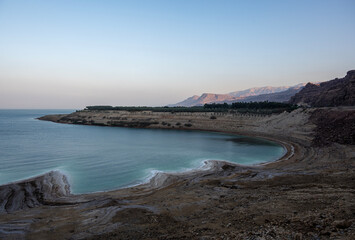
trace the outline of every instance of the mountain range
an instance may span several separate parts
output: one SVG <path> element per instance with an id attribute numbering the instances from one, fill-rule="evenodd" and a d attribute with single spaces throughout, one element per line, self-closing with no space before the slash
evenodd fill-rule
<path id="1" fill-rule="evenodd" d="M 302 83 L 294 86 L 289 86 L 273 87 L 269 86 L 256 88 L 252 88 L 240 91 L 231 92 L 226 94 L 204 93 L 201 96 L 195 95 L 175 104 L 167 105 L 171 107 L 180 106 L 188 107 L 195 106 L 201 106 L 207 103 L 225 103 L 239 102 L 264 101 L 285 102 L 289 101 L 291 97 L 301 90 L 306 84 Z"/>

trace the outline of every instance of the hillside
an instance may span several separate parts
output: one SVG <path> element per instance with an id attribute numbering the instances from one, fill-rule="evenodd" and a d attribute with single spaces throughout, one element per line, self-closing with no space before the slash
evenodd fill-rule
<path id="1" fill-rule="evenodd" d="M 290 103 L 294 104 L 310 106 L 315 107 L 322 107 L 345 106 L 355 106 L 355 70 L 347 71 L 347 75 L 343 78 L 339 79 L 338 78 L 329 81 L 316 84 L 309 83 L 299 92 L 295 96 L 291 98 Z"/>

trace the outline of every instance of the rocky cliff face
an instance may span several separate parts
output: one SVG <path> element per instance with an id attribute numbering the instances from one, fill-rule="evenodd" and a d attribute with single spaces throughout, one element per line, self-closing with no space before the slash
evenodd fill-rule
<path id="1" fill-rule="evenodd" d="M 345 106 L 355 106 L 355 70 L 350 70 L 344 78 L 331 80 L 332 81 L 323 82 L 319 84 L 315 84 L 309 83 L 299 92 L 295 96 L 291 98 L 290 103 L 295 104 L 317 107 L 322 107 Z"/>

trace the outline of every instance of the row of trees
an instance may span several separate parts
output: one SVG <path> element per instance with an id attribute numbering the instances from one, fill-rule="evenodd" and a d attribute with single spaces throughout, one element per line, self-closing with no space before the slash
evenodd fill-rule
<path id="1" fill-rule="evenodd" d="M 207 109 L 202 106 L 186 107 L 157 107 L 137 106 L 115 106 L 117 107 L 109 106 L 88 106 L 87 105 L 86 110 L 110 110 L 131 111 L 142 111 L 163 112 L 222 112 L 227 111 L 224 109 Z"/>
<path id="2" fill-rule="evenodd" d="M 184 107 L 158 107 L 136 106 L 115 106 L 117 107 L 109 106 L 87 106 L 85 110 L 110 110 L 133 111 L 142 111 L 165 112 L 227 112 L 232 111 L 241 112 L 246 113 L 244 112 L 272 113 L 286 111 L 291 111 L 297 108 L 297 105 L 294 105 L 286 103 L 272 102 L 265 101 L 263 102 L 236 102 L 231 104 L 223 103 L 217 103 L 205 104 L 204 106 Z"/>
<path id="3" fill-rule="evenodd" d="M 272 102 L 264 101 L 262 102 L 235 102 L 231 104 L 224 103 L 222 104 L 214 103 L 210 104 L 206 104 L 205 103 L 204 108 L 209 109 L 281 109 L 279 108 L 288 109 L 293 109 L 297 108 L 297 106 L 292 104 L 276 102 Z"/>

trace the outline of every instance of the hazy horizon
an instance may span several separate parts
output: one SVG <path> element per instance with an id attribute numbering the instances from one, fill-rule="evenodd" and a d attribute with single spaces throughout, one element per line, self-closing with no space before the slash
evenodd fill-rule
<path id="1" fill-rule="evenodd" d="M 0 109 L 81 109 L 88 105 L 161 106 L 178 102 L 194 95 L 205 93 L 227 93 L 255 87 L 274 86 L 290 86 L 305 82 L 319 82 L 344 77 L 347 71 L 355 68 L 355 32 L 354 1 L 347 0 L 331 1 L 258 1 L 248 2 L 226 1 L 108 1 L 18 1 L 0 0 Z"/>

